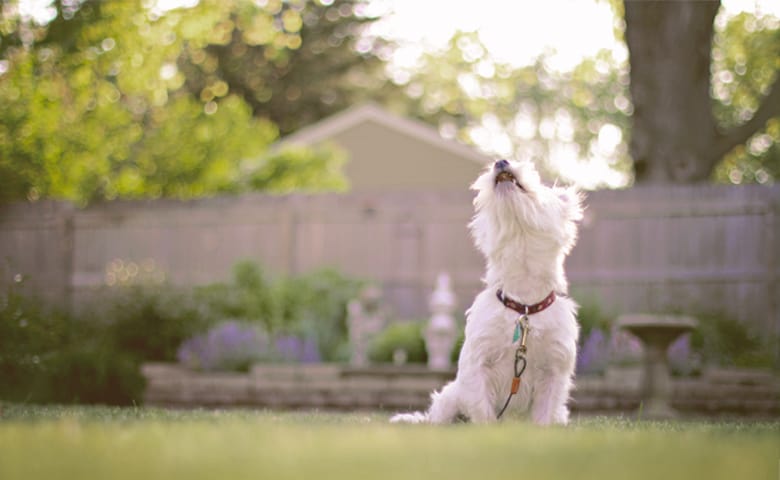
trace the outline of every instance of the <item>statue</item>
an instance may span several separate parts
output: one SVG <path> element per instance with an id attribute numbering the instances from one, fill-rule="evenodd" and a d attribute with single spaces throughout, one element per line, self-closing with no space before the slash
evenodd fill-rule
<path id="1" fill-rule="evenodd" d="M 368 351 L 371 341 L 384 327 L 384 319 L 380 307 L 381 293 L 378 287 L 372 286 L 367 286 L 360 293 L 359 298 L 351 300 L 347 306 L 348 313 L 347 322 L 351 351 L 350 364 L 357 367 L 366 366 L 368 362 Z"/>
<path id="2" fill-rule="evenodd" d="M 452 314 L 456 304 L 456 298 L 451 289 L 449 274 L 442 273 L 437 278 L 436 287 L 430 298 L 429 304 L 432 314 L 424 333 L 424 337 L 428 356 L 428 368 L 435 370 L 445 370 L 451 368 L 451 355 L 457 336 L 457 326 Z"/>

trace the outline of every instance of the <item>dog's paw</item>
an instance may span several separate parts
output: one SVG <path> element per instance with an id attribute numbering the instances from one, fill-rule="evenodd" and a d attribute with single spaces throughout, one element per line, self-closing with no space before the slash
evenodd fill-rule
<path id="1" fill-rule="evenodd" d="M 393 416 L 390 420 L 391 423 L 407 423 L 414 424 L 427 423 L 428 419 L 426 414 L 422 412 L 413 412 L 411 413 L 400 413 Z"/>

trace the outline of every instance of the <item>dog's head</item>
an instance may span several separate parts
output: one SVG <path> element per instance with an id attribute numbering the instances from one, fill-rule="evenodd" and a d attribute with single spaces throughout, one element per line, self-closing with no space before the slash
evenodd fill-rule
<path id="1" fill-rule="evenodd" d="M 539 240 L 540 244 L 549 245 L 557 253 L 567 254 L 574 244 L 577 232 L 576 222 L 582 218 L 581 195 L 573 188 L 549 187 L 543 184 L 533 164 L 525 161 L 515 162 L 499 160 L 485 170 L 472 186 L 477 193 L 474 202 L 476 214 L 470 226 L 477 247 L 489 258 L 510 239 Z"/>

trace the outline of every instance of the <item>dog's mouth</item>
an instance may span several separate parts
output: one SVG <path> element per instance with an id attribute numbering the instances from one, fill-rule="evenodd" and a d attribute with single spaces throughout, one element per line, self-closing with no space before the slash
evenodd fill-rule
<path id="1" fill-rule="evenodd" d="M 508 182 L 512 183 L 522 191 L 526 191 L 525 189 L 511 172 L 507 170 L 502 170 L 496 175 L 495 180 L 495 185 L 498 185 L 504 182 Z"/>

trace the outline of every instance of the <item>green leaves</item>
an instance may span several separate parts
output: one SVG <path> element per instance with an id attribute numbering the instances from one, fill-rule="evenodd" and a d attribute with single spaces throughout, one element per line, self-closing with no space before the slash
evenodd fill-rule
<path id="1" fill-rule="evenodd" d="M 712 92 L 714 113 L 723 129 L 732 128 L 748 121 L 758 110 L 780 71 L 780 19 L 769 15 L 759 16 L 743 13 L 727 21 L 722 16 L 716 19 L 717 32 L 714 40 L 712 74 Z M 716 168 L 713 176 L 718 181 L 728 183 L 770 183 L 780 177 L 780 118 L 775 116 L 743 145 L 739 146 L 729 153 Z"/>
<path id="2" fill-rule="evenodd" d="M 342 161 L 325 150 L 270 156 L 269 162 L 257 162 L 278 137 L 277 126 L 251 108 L 243 93 L 218 77 L 210 78 L 197 92 L 188 91 L 182 66 L 192 63 L 208 73 L 218 66 L 206 47 L 212 42 L 232 41 L 233 28 L 246 22 L 270 17 L 251 2 L 202 1 L 193 9 L 157 13 L 138 0 L 119 0 L 110 2 L 86 1 L 68 16 L 65 11 L 48 25 L 37 26 L 17 17 L 4 19 L 0 55 L 0 104 L 0 175 L 3 179 L 0 201 L 53 197 L 71 200 L 81 205 L 98 200 L 120 198 L 193 197 L 243 191 L 248 188 L 281 191 L 299 188 L 314 190 L 344 189 L 344 182 L 338 167 Z M 270 41 L 275 44 L 278 35 L 294 35 L 295 15 L 286 14 L 283 28 L 273 33 Z M 246 165 L 252 166 L 253 180 L 246 182 Z M 24 29 L 35 31 L 32 37 L 24 35 Z"/>

